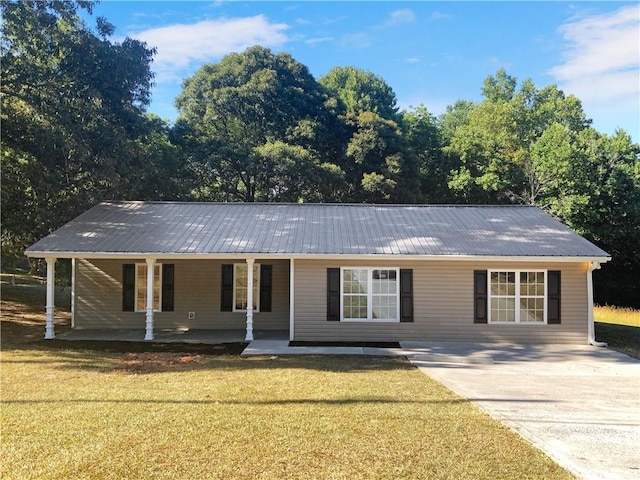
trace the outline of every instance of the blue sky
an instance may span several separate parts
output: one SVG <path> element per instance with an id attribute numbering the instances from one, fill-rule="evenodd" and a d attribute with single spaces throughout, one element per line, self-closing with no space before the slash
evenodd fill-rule
<path id="1" fill-rule="evenodd" d="M 192 75 L 201 65 L 219 61 L 226 53 L 237 52 L 256 44 L 271 48 L 274 52 L 285 51 L 307 66 L 317 79 L 333 67 L 351 65 L 380 75 L 394 89 L 401 109 L 423 104 L 437 116 L 458 99 L 479 100 L 483 79 L 502 68 L 520 81 L 530 77 L 538 88 L 555 83 L 568 94 L 576 94 L 598 131 L 609 134 L 622 127 L 640 142 L 640 3 L 634 2 L 394 2 L 238 1 L 175 2 L 167 1 L 102 1 L 93 14 L 103 16 L 116 26 L 115 40 L 129 36 L 143 40 L 159 49 L 152 67 L 156 75 L 150 112 L 172 121 L 178 115 L 172 103 L 181 90 L 181 81 Z"/>

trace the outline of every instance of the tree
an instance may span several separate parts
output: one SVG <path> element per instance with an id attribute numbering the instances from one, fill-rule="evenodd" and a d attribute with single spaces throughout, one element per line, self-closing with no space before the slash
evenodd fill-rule
<path id="1" fill-rule="evenodd" d="M 337 150 L 329 130 L 337 104 L 312 77 L 307 68 L 285 53 L 274 54 L 268 49 L 256 46 L 241 53 L 228 54 L 218 64 L 207 64 L 183 83 L 183 90 L 175 102 L 180 114 L 176 126 L 176 136 L 190 158 L 190 168 L 206 172 L 206 185 L 194 185 L 194 190 L 208 199 L 217 199 L 251 201 L 274 198 L 274 192 L 284 192 L 290 185 L 275 185 L 268 174 L 275 160 L 289 158 L 288 154 L 284 155 L 276 154 L 274 148 L 281 153 L 295 151 L 302 153 L 297 147 L 303 148 L 305 158 L 313 159 L 314 165 L 334 163 Z M 332 194 L 339 198 L 339 191 Z"/>
<path id="2" fill-rule="evenodd" d="M 2 79 L 0 92 L 2 104 L 2 155 L 3 253 L 17 253 L 34 240 L 48 233 L 99 200 L 136 194 L 132 187 L 142 159 L 135 155 L 137 139 L 149 132 L 149 123 L 142 113 L 149 101 L 152 76 L 150 64 L 154 52 L 139 41 L 128 39 L 116 44 L 106 38 L 113 33 L 113 27 L 104 19 L 98 17 L 96 34 L 79 19 L 78 8 L 91 13 L 95 2 L 35 1 L 2 1 Z"/>
<path id="3" fill-rule="evenodd" d="M 458 166 L 452 172 L 449 184 L 451 188 L 464 195 L 467 201 L 496 202 L 505 201 L 536 204 L 538 187 L 541 183 L 533 161 L 532 150 L 543 133 L 555 124 L 564 125 L 572 131 L 579 132 L 590 124 L 584 113 L 580 101 L 574 96 L 567 96 L 553 84 L 538 91 L 530 80 L 525 80 L 516 92 L 516 78 L 508 76 L 502 69 L 495 76 L 486 79 L 483 90 L 485 100 L 469 109 L 466 122 L 456 128 L 445 151 Z"/>
<path id="4" fill-rule="evenodd" d="M 408 151 L 401 131 L 395 121 L 384 119 L 373 112 L 362 112 L 357 117 L 349 116 L 346 123 L 354 132 L 346 147 L 346 159 L 343 166 L 349 186 L 348 197 L 350 201 L 376 203 L 413 203 L 417 201 L 419 190 L 417 164 Z"/>
<path id="5" fill-rule="evenodd" d="M 348 67 L 335 67 L 325 76 L 320 78 L 320 82 L 327 90 L 338 98 L 346 111 L 340 118 L 344 127 L 337 130 L 347 134 L 341 166 L 345 172 L 348 186 L 347 197 L 350 201 L 387 203 L 392 202 L 416 202 L 421 198 L 418 177 L 418 162 L 416 156 L 409 150 L 399 125 L 401 117 L 396 106 L 396 96 L 392 89 L 380 76 L 350 66 Z"/>
<path id="6" fill-rule="evenodd" d="M 373 112 L 387 120 L 397 120 L 398 109 L 396 105 L 397 101 L 395 94 L 390 86 L 385 82 L 383 78 L 370 72 L 361 70 L 351 66 L 345 67 L 334 67 L 324 76 L 319 79 L 320 83 L 329 91 L 335 94 L 343 103 L 347 111 L 357 115 L 363 112 Z"/>
<path id="7" fill-rule="evenodd" d="M 431 203 L 447 203 L 455 201 L 447 185 L 448 177 L 451 166 L 447 158 L 443 155 L 442 146 L 441 128 L 435 116 L 430 113 L 423 104 L 414 109 L 402 112 L 402 119 L 401 123 L 404 137 L 407 143 L 409 151 L 417 160 L 419 167 L 420 186 L 422 197 Z"/>
<path id="8" fill-rule="evenodd" d="M 476 104 L 474 102 L 463 100 L 458 100 L 452 105 L 448 105 L 445 112 L 438 117 L 438 126 L 443 147 L 449 145 L 458 128 L 469 123 L 469 116 Z"/>

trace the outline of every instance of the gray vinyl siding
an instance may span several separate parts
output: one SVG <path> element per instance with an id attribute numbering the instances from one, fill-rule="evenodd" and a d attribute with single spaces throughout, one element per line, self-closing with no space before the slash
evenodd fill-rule
<path id="1" fill-rule="evenodd" d="M 295 316 L 294 339 L 300 341 L 357 341 L 378 340 L 482 342 L 553 343 L 576 344 L 585 343 L 587 335 L 587 322 L 586 263 L 538 263 L 443 261 L 402 261 L 394 262 L 303 260 L 295 260 Z M 339 322 L 326 320 L 326 269 L 349 266 L 413 268 L 414 290 L 414 321 L 410 323 Z M 544 269 L 561 271 L 561 325 L 501 324 L 474 324 L 474 297 L 473 272 L 477 269 Z"/>
<path id="2" fill-rule="evenodd" d="M 175 265 L 174 289 L 174 312 L 154 312 L 154 328 L 227 329 L 242 329 L 246 327 L 246 315 L 242 312 L 220 312 L 221 278 L 221 264 L 234 261 L 203 260 L 159 260 L 159 263 L 170 263 Z M 143 329 L 145 325 L 145 312 L 122 312 L 122 267 L 124 263 L 143 263 L 145 260 L 91 260 L 84 259 L 76 261 L 76 285 L 75 328 L 122 328 Z M 273 265 L 272 312 L 254 312 L 254 329 L 275 330 L 289 330 L 289 260 L 264 260 L 256 259 L 256 263 Z M 188 319 L 188 312 L 195 312 L 195 319 Z"/>

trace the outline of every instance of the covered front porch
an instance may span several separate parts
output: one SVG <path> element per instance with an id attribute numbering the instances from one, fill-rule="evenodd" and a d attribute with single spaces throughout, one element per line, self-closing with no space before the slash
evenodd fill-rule
<path id="1" fill-rule="evenodd" d="M 221 343 L 250 342 L 255 339 L 290 339 L 293 304 L 292 287 L 294 260 L 239 256 L 201 258 L 187 257 L 180 255 L 144 258 L 114 255 L 107 258 L 72 258 L 71 299 L 71 330 L 60 334 L 54 333 L 56 266 L 57 257 L 46 257 L 47 271 L 47 286 L 45 339 L 54 339 L 178 342 L 189 343 Z"/>

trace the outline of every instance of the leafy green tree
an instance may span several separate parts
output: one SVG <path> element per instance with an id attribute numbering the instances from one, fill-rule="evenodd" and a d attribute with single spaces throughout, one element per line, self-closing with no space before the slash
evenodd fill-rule
<path id="1" fill-rule="evenodd" d="M 334 93 L 343 103 L 347 111 L 357 115 L 363 112 L 373 112 L 387 120 L 397 120 L 398 111 L 396 97 L 391 87 L 385 82 L 383 78 L 370 72 L 359 69 L 352 66 L 345 67 L 334 67 L 324 76 L 320 77 L 319 82 L 329 91 Z"/>
<path id="2" fill-rule="evenodd" d="M 469 123 L 469 117 L 470 113 L 476 104 L 474 102 L 463 100 L 458 100 L 452 105 L 448 105 L 445 112 L 438 117 L 438 127 L 442 146 L 444 147 L 450 144 L 453 137 L 458 127 Z"/>
<path id="3" fill-rule="evenodd" d="M 453 169 L 449 183 L 450 187 L 465 197 L 466 201 L 494 203 L 504 201 L 536 204 L 537 187 L 540 183 L 532 156 L 532 150 L 543 133 L 554 124 L 564 125 L 572 131 L 579 132 L 590 124 L 583 111 L 580 102 L 575 96 L 567 96 L 554 85 L 537 90 L 531 81 L 527 79 L 516 91 L 516 80 L 501 70 L 495 76 L 487 78 L 483 90 L 485 100 L 468 111 L 467 121 L 456 128 L 445 151 L 458 166 Z"/>
<path id="4" fill-rule="evenodd" d="M 381 76 L 349 66 L 347 67 L 334 67 L 327 75 L 320 78 L 320 83 L 331 93 L 339 99 L 347 114 L 339 116 L 344 128 L 337 127 L 338 132 L 345 131 L 347 136 L 341 166 L 345 172 L 348 186 L 346 197 L 349 201 L 386 203 L 391 202 L 416 202 L 421 198 L 418 177 L 418 159 L 408 147 L 399 124 L 402 118 L 397 109 L 395 93 Z"/>
<path id="5" fill-rule="evenodd" d="M 149 123 L 142 113 L 149 101 L 152 76 L 150 64 L 154 52 L 139 41 L 128 39 L 116 44 L 107 39 L 114 29 L 104 18 L 98 18 L 96 34 L 79 17 L 78 8 L 91 13 L 95 2 L 41 1 L 2 1 L 2 78 L 0 90 L 2 106 L 2 154 L 3 254 L 21 252 L 25 246 L 67 221 L 96 202 L 105 198 L 129 197 L 136 192 L 131 188 L 137 174 L 144 165 L 136 153 L 136 142 L 149 132 Z"/>
<path id="6" fill-rule="evenodd" d="M 332 198 L 336 191 L 344 190 L 344 172 L 334 164 L 320 162 L 313 153 L 301 146 L 288 144 L 281 141 L 274 141 L 255 148 L 255 152 L 262 164 L 260 183 L 266 187 L 257 200 L 264 201 L 293 202 L 305 201 L 310 202 L 321 202 L 328 198 Z"/>
<path id="7" fill-rule="evenodd" d="M 400 129 L 394 121 L 385 119 L 373 112 L 365 111 L 356 117 L 348 116 L 347 125 L 353 128 L 354 132 L 346 147 L 346 160 L 343 168 L 350 186 L 349 199 L 356 202 L 383 203 L 413 203 L 417 201 L 419 189 L 417 164 L 414 157 L 410 155 Z"/>
<path id="8" fill-rule="evenodd" d="M 429 112 L 423 104 L 414 109 L 402 112 L 402 123 L 403 136 L 407 143 L 410 154 L 416 158 L 419 166 L 420 189 L 423 198 L 430 203 L 447 203 L 455 201 L 447 184 L 449 172 L 451 168 L 448 158 L 442 153 L 442 143 L 441 128 L 437 118 Z"/>
<path id="9" fill-rule="evenodd" d="M 288 155 L 274 154 L 274 144 L 281 153 L 285 152 L 284 142 L 292 148 L 302 147 L 317 164 L 335 164 L 337 152 L 330 130 L 337 104 L 314 79 L 305 66 L 296 61 L 287 53 L 272 54 L 269 49 L 256 46 L 241 53 L 228 54 L 219 63 L 203 65 L 195 75 L 184 82 L 183 90 L 175 102 L 180 114 L 176 126 L 176 137 L 190 159 L 189 168 L 193 171 L 203 171 L 205 183 L 193 185 L 194 193 L 208 199 L 217 199 L 251 201 L 279 197 L 272 192 L 285 192 L 290 185 L 274 185 L 274 178 L 268 178 L 268 172 L 273 172 L 272 160 L 287 159 Z M 339 197 L 340 192 L 333 192 L 333 197 Z"/>

